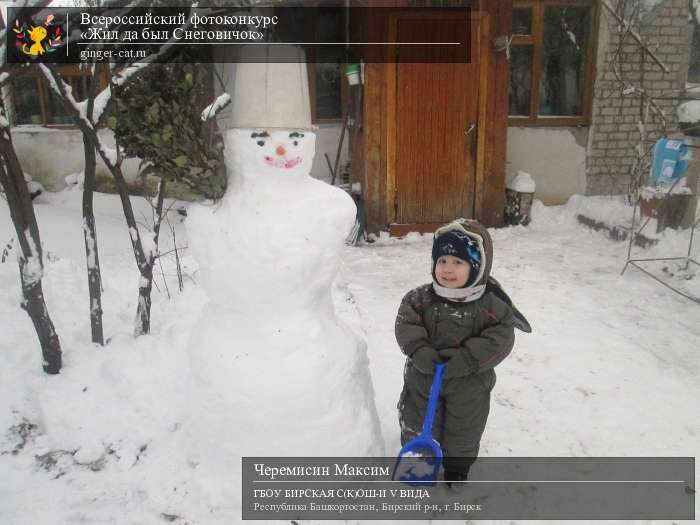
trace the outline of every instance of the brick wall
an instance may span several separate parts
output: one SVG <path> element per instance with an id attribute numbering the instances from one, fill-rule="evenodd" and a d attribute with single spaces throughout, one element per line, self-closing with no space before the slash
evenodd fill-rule
<path id="1" fill-rule="evenodd" d="M 667 121 L 667 133 L 671 135 L 678 132 L 676 109 L 678 102 L 676 98 L 685 85 L 693 28 L 688 16 L 688 0 L 661 0 L 655 8 L 641 19 L 638 28 L 643 40 L 649 44 L 654 53 L 669 69 L 668 75 L 647 56 L 643 57 L 640 49 L 635 40 L 629 35 L 622 39 L 618 31 L 618 23 L 602 4 L 598 43 L 597 68 L 591 125 L 586 159 L 587 181 L 587 195 L 627 193 L 635 154 L 634 149 L 640 138 L 637 124 L 640 120 L 640 97 L 623 95 L 613 68 L 615 63 L 623 80 L 642 87 L 652 96 L 659 97 L 658 104 L 663 110 Z M 660 120 L 650 114 L 646 127 L 646 141 L 653 142 L 663 135 Z M 648 143 L 644 145 L 648 150 L 653 145 Z M 610 0 L 612 7 L 618 2 Z M 619 58 L 615 58 L 619 50 Z"/>

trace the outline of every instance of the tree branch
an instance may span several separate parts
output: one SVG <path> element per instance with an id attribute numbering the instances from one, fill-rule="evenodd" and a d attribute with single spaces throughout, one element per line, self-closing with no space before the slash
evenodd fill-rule
<path id="1" fill-rule="evenodd" d="M 620 17 L 618 13 L 613 9 L 607 0 L 601 0 L 603 5 L 615 18 L 618 22 L 638 43 L 643 49 L 652 59 L 666 74 L 670 74 L 670 70 L 668 68 L 649 48 L 638 33 L 632 29 L 628 23 Z"/>
<path id="2" fill-rule="evenodd" d="M 80 130 L 93 144 L 116 181 L 119 194 L 129 230 L 132 247 L 136 260 L 137 266 L 142 273 L 147 270 L 148 263 L 145 255 L 131 204 L 126 180 L 121 169 L 121 162 L 112 160 L 91 122 L 80 112 L 59 73 L 51 67 L 41 64 L 41 71 L 64 102 L 64 106 L 73 117 Z"/>

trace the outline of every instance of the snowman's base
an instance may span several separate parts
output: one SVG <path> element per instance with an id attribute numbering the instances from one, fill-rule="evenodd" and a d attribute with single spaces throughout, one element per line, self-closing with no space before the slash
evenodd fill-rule
<path id="1" fill-rule="evenodd" d="M 190 344 L 191 367 L 193 375 L 190 396 L 192 403 L 191 409 L 197 429 L 204 435 L 214 435 L 236 445 L 236 452 L 243 456 L 374 456 L 383 454 L 383 445 L 379 431 L 364 342 L 347 328 L 328 316 L 296 313 L 286 320 L 249 318 L 242 314 L 210 306 L 205 309 Z M 233 331 L 245 325 L 245 331 Z"/>

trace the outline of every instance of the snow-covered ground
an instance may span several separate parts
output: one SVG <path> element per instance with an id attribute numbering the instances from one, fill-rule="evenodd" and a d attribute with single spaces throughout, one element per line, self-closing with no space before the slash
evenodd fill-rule
<path id="1" fill-rule="evenodd" d="M 14 258 L 0 267 L 0 523 L 17 524 L 131 523 L 228 524 L 241 519 L 236 508 L 207 505 L 212 487 L 183 472 L 179 436 L 186 412 L 189 363 L 186 348 L 192 328 L 207 299 L 199 284 L 196 264 L 185 248 L 181 253 L 186 289 L 177 291 L 173 253 L 163 259 L 163 274 L 156 277 L 151 335 L 134 340 L 131 335 L 136 307 L 138 276 L 117 196 L 96 194 L 99 247 L 103 273 L 106 347 L 90 345 L 89 309 L 80 210 L 80 191 L 42 195 L 36 206 L 46 257 L 44 293 L 64 350 L 64 370 L 56 377 L 41 372 L 40 353 L 29 318 L 19 307 L 19 281 Z M 533 326 L 532 335 L 518 333 L 514 352 L 497 368 L 498 378 L 481 454 L 495 456 L 699 456 L 700 424 L 696 415 L 700 390 L 700 306 L 679 296 L 632 267 L 621 276 L 628 244 L 615 242 L 576 223 L 575 215 L 592 201 L 574 197 L 567 206 L 545 207 L 536 202 L 531 226 L 491 230 L 495 244 L 495 274 Z M 382 236 L 374 243 L 344 249 L 342 272 L 333 289 L 337 314 L 367 339 L 371 370 L 385 450 L 391 455 L 400 448 L 396 405 L 401 388 L 403 360 L 393 337 L 394 315 L 404 292 L 429 280 L 430 236 L 411 235 L 401 241 Z M 686 272 L 675 263 L 656 262 L 644 266 L 689 293 L 700 297 L 700 268 L 692 264 Z M 655 248 L 634 251 L 639 258 L 684 256 L 688 246 L 688 232 L 666 231 Z M 0 199 L 0 242 L 14 235 L 6 205 Z M 171 213 L 178 247 L 188 243 L 180 216 Z M 142 198 L 133 198 L 139 217 L 150 217 L 150 207 Z M 283 436 L 269 436 L 270 457 Z M 165 234 L 163 250 L 172 248 L 172 235 Z M 236 447 L 222 436 L 222 450 Z M 693 256 L 700 261 L 699 239 Z"/>

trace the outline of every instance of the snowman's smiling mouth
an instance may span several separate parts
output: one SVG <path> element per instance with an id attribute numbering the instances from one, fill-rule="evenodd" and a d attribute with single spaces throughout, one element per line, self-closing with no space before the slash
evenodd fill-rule
<path id="1" fill-rule="evenodd" d="M 290 169 L 295 167 L 302 162 L 302 157 L 297 157 L 289 160 L 281 158 L 275 159 L 269 156 L 265 156 L 264 160 L 267 165 L 278 168 Z"/>

